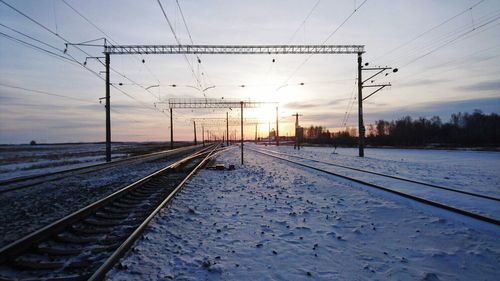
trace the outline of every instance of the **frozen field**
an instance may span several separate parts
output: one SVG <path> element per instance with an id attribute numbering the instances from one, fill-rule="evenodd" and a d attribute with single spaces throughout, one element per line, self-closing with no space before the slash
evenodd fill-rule
<path id="1" fill-rule="evenodd" d="M 249 147 L 253 147 L 272 150 L 295 155 L 308 157 L 328 162 L 389 174 L 446 186 L 482 194 L 500 197 L 500 152 L 445 150 L 405 149 L 381 149 L 369 148 L 365 149 L 365 158 L 358 157 L 358 148 L 337 148 L 336 154 L 333 154 L 334 148 L 314 147 L 304 147 L 299 150 L 294 150 L 292 146 L 266 146 L 249 144 Z"/>
<path id="2" fill-rule="evenodd" d="M 83 173 L 65 177 L 40 183 L 32 187 L 0 193 L 0 247 L 4 246 L 75 211 L 88 205 L 164 167 L 169 165 L 184 155 L 193 152 L 196 148 L 187 148 L 187 149 L 169 154 L 160 158 L 156 158 L 115 166 L 100 170 Z"/>
<path id="3" fill-rule="evenodd" d="M 95 164 L 105 162 L 105 143 L 83 143 L 81 144 L 34 145 L 0 145 L 0 180 L 4 180 L 17 177 L 51 172 Z M 112 159 L 115 160 L 136 155 L 168 149 L 168 145 L 164 143 L 112 143 Z"/>
<path id="4" fill-rule="evenodd" d="M 219 162 L 236 165 L 236 171 L 201 171 L 153 221 L 143 236 L 121 262 L 108 276 L 111 280 L 371 280 L 497 280 L 500 255 L 499 228 L 463 218 L 457 215 L 437 210 L 327 175 L 300 168 L 247 150 L 245 167 L 239 166 L 239 150 L 233 149 L 219 157 Z M 457 174 L 462 163 L 449 163 L 443 155 L 435 157 L 412 153 L 389 157 L 382 150 L 380 160 L 369 150 L 366 167 L 392 169 L 402 166 L 407 168 L 395 171 L 405 175 L 415 167 L 426 168 L 425 157 L 430 157 L 429 165 L 436 167 L 451 166 Z M 334 157 L 356 160 L 348 150 Z M 485 167 L 490 175 L 498 179 L 494 167 Z M 489 155 L 489 164 L 498 163 L 498 156 Z M 327 156 L 324 151 L 312 149 L 314 153 Z M 441 182 L 442 174 L 430 179 Z M 425 173 L 421 170 L 418 174 L 422 178 Z M 386 161 L 387 166 L 378 161 Z M 477 181 L 478 177 L 468 180 Z"/>

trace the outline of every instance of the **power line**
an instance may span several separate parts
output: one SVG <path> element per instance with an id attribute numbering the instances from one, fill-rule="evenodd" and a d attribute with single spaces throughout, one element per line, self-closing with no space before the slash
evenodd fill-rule
<path id="1" fill-rule="evenodd" d="M 61 98 L 68 99 L 86 103 L 98 105 L 95 102 L 95 101 L 84 99 L 77 98 L 69 96 L 58 94 L 53 93 L 45 91 L 26 88 L 24 87 L 17 86 L 0 83 L 0 86 L 19 90 L 24 90 L 22 91 L 46 95 Z M 123 114 L 123 113 L 114 109 L 112 109 L 113 112 L 118 114 L 134 122 L 140 122 Z"/>
<path id="2" fill-rule="evenodd" d="M 183 23 L 188 34 L 188 36 L 192 45 L 194 45 L 194 42 L 185 17 L 179 2 L 180 1 L 176 0 L 176 3 L 178 7 Z M 198 66 L 201 66 L 203 75 L 206 76 L 209 81 L 210 81 L 210 78 L 208 76 L 206 71 L 201 63 L 201 59 L 199 55 L 196 55 Z M 205 93 L 203 91 L 203 95 L 206 97 Z M 204 85 L 202 85 L 202 88 L 204 88 Z"/>
<path id="3" fill-rule="evenodd" d="M 475 36 L 493 27 L 483 28 L 500 19 L 500 15 L 498 10 L 478 18 L 475 25 L 471 27 L 469 24 L 464 25 L 450 32 L 443 35 L 439 35 L 436 39 L 432 39 L 422 47 L 413 48 L 418 52 L 414 52 L 416 57 L 406 62 L 403 66 L 407 66 L 435 52 L 460 40 L 464 40 L 473 36 Z M 395 80 L 396 81 L 412 76 L 419 75 L 423 73 L 436 68 L 437 67 L 441 67 L 445 65 L 454 63 L 457 60 L 453 60 L 443 63 L 441 63 L 435 67 L 428 68 L 415 74 L 408 75 Z M 397 63 L 402 63 L 401 59 L 396 59 Z"/>
<path id="4" fill-rule="evenodd" d="M 326 42 L 330 39 L 340 30 L 357 11 L 369 0 L 364 0 L 361 4 L 354 9 L 351 13 L 341 24 L 337 26 L 337 28 L 332 31 L 321 44 L 322 45 L 326 44 Z M 293 71 L 291 75 L 286 78 L 282 84 L 283 85 L 287 83 L 292 77 L 296 75 L 301 68 L 312 58 L 313 54 L 311 54 Z"/>
<path id="5" fill-rule="evenodd" d="M 305 24 L 310 17 L 321 1 L 322 0 L 317 0 L 306 16 L 302 21 L 300 25 L 298 26 L 287 42 L 287 46 L 293 40 L 296 35 Z M 276 61 L 276 57 L 277 57 L 280 55 L 276 55 L 272 60 L 270 67 L 269 67 L 264 76 L 267 80 L 269 78 L 269 74 L 273 69 Z M 278 87 L 280 86 L 279 84 Z"/>
<path id="6" fill-rule="evenodd" d="M 300 30 L 302 28 L 313 13 L 321 1 L 322 0 L 317 0 L 315 4 L 313 6 L 309 12 L 298 27 L 289 39 L 288 38 L 287 44 L 289 44 L 295 37 Z"/>
<path id="7" fill-rule="evenodd" d="M 418 56 L 438 46 L 460 34 L 470 29 L 474 29 L 476 27 L 471 27 L 468 23 L 459 27 L 449 32 L 442 34 L 438 34 L 434 37 L 429 39 L 427 42 L 423 42 L 423 44 L 415 46 L 411 49 L 398 57 L 395 57 L 389 60 L 394 64 L 400 64 L 409 57 Z M 477 23 L 481 25 L 482 24 L 500 15 L 500 10 L 496 10 L 491 14 L 485 15 L 479 18 Z"/>
<path id="8" fill-rule="evenodd" d="M 8 39 L 13 41 L 24 45 L 31 48 L 45 53 L 49 55 L 57 58 L 67 62 L 78 63 L 71 59 L 67 57 L 51 51 L 40 47 L 23 40 L 16 38 L 2 32 L 0 32 L 0 35 Z"/>
<path id="9" fill-rule="evenodd" d="M 8 29 L 14 32 L 30 39 L 46 46 L 56 50 L 62 52 L 62 50 L 54 46 L 42 41 L 31 36 L 26 34 L 26 33 L 21 32 L 11 27 L 5 25 L 1 23 L 0 22 L 0 26 L 4 26 L 3 27 Z"/>
<path id="10" fill-rule="evenodd" d="M 354 104 L 355 104 L 357 98 L 356 95 L 355 91 L 357 83 L 357 79 L 358 78 L 354 79 L 354 83 L 353 88 L 351 92 L 350 99 L 349 97 L 345 113 L 342 121 L 340 127 L 345 127 L 345 131 L 347 128 L 347 123 Z"/>
<path id="11" fill-rule="evenodd" d="M 486 0 L 480 0 L 471 6 L 447 19 L 440 23 L 427 30 L 413 38 L 401 44 L 387 52 L 375 58 L 374 61 L 386 56 L 391 53 L 411 43 L 429 33 L 444 25 L 449 22 L 458 17 L 471 10 Z"/>
<path id="12" fill-rule="evenodd" d="M 326 44 L 327 41 L 333 37 L 334 33 L 335 35 L 337 31 L 346 24 L 349 19 L 363 6 L 368 0 L 364 0 L 358 7 L 353 10 L 353 11 L 340 25 L 331 33 L 329 35 L 322 43 L 322 45 Z"/>
<path id="13" fill-rule="evenodd" d="M 0 1 L 4 4 L 15 11 L 28 19 L 45 30 L 66 42 L 66 43 L 70 44 L 71 42 L 57 33 L 26 14 L 11 5 L 7 3 L 3 0 Z M 68 53 L 63 51 L 67 56 L 71 57 L 71 59 L 54 53 L 34 45 L 28 43 L 24 41 L 25 42 L 17 42 L 19 43 L 23 43 L 31 46 L 42 51 L 46 52 L 61 58 L 65 58 L 76 63 L 91 72 L 97 77 L 102 80 L 106 80 L 97 73 L 78 61 Z M 157 111 L 155 108 L 145 104 L 128 93 L 112 84 L 110 85 L 121 93 L 125 95 L 146 107 Z M 77 46 L 74 47 L 79 50 L 88 56 L 92 56 L 88 53 Z M 22 41 L 22 40 L 14 38 L 5 34 L 2 35 L 10 37 L 16 41 Z M 115 73 L 120 73 L 113 69 L 112 69 Z M 121 75 L 125 78 L 127 76 Z M 99 62 L 104 65 L 100 60 Z M 129 78 L 128 80 L 132 82 Z"/>
<path id="14" fill-rule="evenodd" d="M 38 21 L 24 13 L 18 9 L 4 1 L 5 0 L 0 0 L 2 3 L 18 13 L 37 25 L 43 29 L 47 31 L 57 37 L 61 39 L 67 43 L 70 43 L 67 39 L 61 36 L 61 35 L 42 24 Z M 92 56 L 77 46 L 74 47 L 79 50 L 88 56 Z"/>
<path id="15" fill-rule="evenodd" d="M 51 96 L 73 100 L 81 102 L 91 103 L 95 103 L 95 101 L 93 101 L 85 99 L 77 98 L 69 96 L 62 95 L 39 90 L 31 89 L 18 86 L 8 85 L 9 84 L 0 83 L 0 86 L 9 88 L 21 90 L 25 91 L 30 92 L 41 94 Z"/>
<path id="16" fill-rule="evenodd" d="M 164 18 L 165 18 L 172 33 L 178 45 L 182 45 L 174 29 L 172 24 L 165 11 L 162 5 L 160 0 L 157 0 L 157 2 L 163 14 Z M 193 78 L 196 80 L 197 86 L 200 89 L 204 88 L 203 87 L 198 77 L 197 77 L 193 67 L 190 62 L 186 55 L 184 54 L 183 56 L 188 64 L 192 74 Z"/>
<path id="17" fill-rule="evenodd" d="M 472 62 L 467 62 L 468 59 L 473 57 L 478 54 L 491 50 L 495 49 L 500 47 L 500 43 L 495 45 L 475 52 L 474 52 L 466 56 L 464 56 L 458 59 L 455 59 L 443 62 L 427 68 L 423 70 L 416 73 L 405 75 L 407 76 L 400 77 L 393 82 L 395 82 L 420 75 L 424 74 L 430 71 L 442 71 L 441 68 L 446 68 L 446 71 L 450 71 L 459 68 L 463 67 L 462 64 L 467 63 L 467 67 L 468 66 L 498 58 L 500 55 L 496 55 L 488 58 L 481 59 L 477 59 Z M 455 66 L 451 68 L 448 66 L 455 64 Z"/>
<path id="18" fill-rule="evenodd" d="M 31 17 L 16 8 L 2 0 L 0 0 L 0 2 L 1 2 L 18 13 L 25 17 L 34 23 L 50 33 L 61 39 L 67 43 L 71 43 L 70 41 L 63 37 L 61 35 L 47 27 Z M 88 56 L 92 55 L 77 46 L 74 47 L 79 50 Z M 113 69 L 112 70 L 128 80 L 134 83 L 137 83 Z M 129 94 L 121 90 L 118 90 L 121 92 L 132 98 Z M 77 63 L 79 64 L 87 69 L 89 69 L 79 62 Z M 97 74 L 98 77 L 104 80 L 104 79 Z M 66 51 L 66 55 L 71 56 L 67 53 Z M 99 61 L 100 63 L 104 65 L 103 63 Z M 77 60 L 72 57 L 75 61 Z"/>
<path id="19" fill-rule="evenodd" d="M 113 39 L 110 35 L 103 31 L 100 27 L 95 24 L 88 18 L 71 5 L 65 0 L 62 0 L 62 2 L 77 14 L 82 18 L 105 36 L 112 42 L 115 44 L 119 45 L 119 43 Z M 143 63 L 142 64 L 153 76 L 159 83 L 160 81 L 152 71 L 152 70 Z M 143 62 L 140 59 L 136 57 L 136 58 L 139 62 Z M 131 82 L 137 85 L 139 85 L 134 82 Z M 125 79 L 130 79 L 128 78 L 127 78 Z"/>
<path id="20" fill-rule="evenodd" d="M 467 35 L 472 32 L 476 31 L 476 30 L 500 19 L 500 16 L 497 16 L 497 17 L 490 20 L 476 27 L 471 28 L 471 29 L 460 34 L 452 39 L 437 47 L 428 52 L 417 57 L 410 61 L 401 67 L 405 67 L 429 55 L 437 51 L 442 48 L 447 46 L 452 43 L 453 43 Z"/>
<path id="21" fill-rule="evenodd" d="M 31 48 L 42 52 L 66 62 L 76 64 L 84 68 L 93 74 L 100 79 L 104 81 L 105 79 L 98 74 L 98 73 L 87 67 L 72 57 L 70 58 L 61 55 L 32 44 L 23 40 L 13 37 L 2 32 L 0 32 L 0 36 L 5 37 L 13 41 L 27 46 Z M 145 107 L 159 112 L 156 108 L 150 106 L 137 99 L 123 90 L 119 88 L 112 84 L 110 85 L 124 95 L 134 100 L 139 103 Z M 166 113 L 160 112 L 164 114 Z"/>
<path id="22" fill-rule="evenodd" d="M 194 43 L 189 29 L 183 12 L 179 2 L 180 1 L 176 0 L 176 3 L 178 7 L 182 20 L 188 34 L 188 36 L 192 45 L 194 45 Z"/>

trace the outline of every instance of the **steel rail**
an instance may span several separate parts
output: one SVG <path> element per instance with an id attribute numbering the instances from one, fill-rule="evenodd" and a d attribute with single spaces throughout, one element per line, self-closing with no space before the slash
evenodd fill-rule
<path id="1" fill-rule="evenodd" d="M 133 244 L 140 236 L 142 234 L 149 223 L 164 206 L 170 202 L 179 191 L 183 188 L 185 184 L 200 168 L 204 166 L 210 157 L 213 152 L 219 147 L 218 143 L 208 154 L 176 187 L 160 204 L 134 231 L 119 247 L 94 273 L 88 280 L 90 281 L 103 280 L 108 271 L 112 269 L 114 265 L 118 262 L 121 257 L 123 257 Z"/>
<path id="2" fill-rule="evenodd" d="M 255 149 L 247 148 L 256 152 L 285 161 L 304 167 L 324 173 L 335 176 L 358 183 L 367 186 L 371 187 L 391 193 L 406 198 L 431 206 L 439 208 L 472 218 L 481 221 L 500 226 L 500 220 L 485 216 L 481 215 L 461 209 L 453 207 L 440 203 L 402 192 L 378 185 L 343 175 L 329 171 L 309 165 L 288 159 L 275 155 Z"/>
<path id="3" fill-rule="evenodd" d="M 0 194 L 2 193 L 30 187 L 44 182 L 58 180 L 70 176 L 75 172 L 82 172 L 79 174 L 83 174 L 93 172 L 115 167 L 128 162 L 143 161 L 149 158 L 159 157 L 163 155 L 175 154 L 176 153 L 195 148 L 202 145 L 198 145 L 196 146 L 190 146 L 182 147 L 171 150 L 162 151 L 141 155 L 134 156 L 122 159 L 115 160 L 110 162 L 106 162 L 89 165 L 73 168 L 52 172 L 18 177 L 1 181 L 0 182 L 0 187 L 23 182 L 28 182 L 27 184 L 23 185 L 4 188 L 0 188 Z M 55 178 L 50 178 L 43 181 L 43 178 L 51 177 L 56 176 Z M 42 180 L 31 182 L 28 181 L 42 179 Z M 90 169 L 89 171 L 85 171 L 86 169 Z"/>
<path id="4" fill-rule="evenodd" d="M 409 179 L 380 173 L 361 169 L 342 165 L 324 161 L 318 160 L 311 158 L 302 157 L 274 151 L 268 149 L 258 148 L 266 151 L 273 153 L 286 156 L 315 162 L 328 165 L 357 171 L 380 176 L 399 180 L 413 183 L 440 189 L 458 193 L 464 194 L 475 197 L 496 201 L 500 201 L 500 198 L 469 192 L 443 186 L 433 184 L 414 180 Z"/>
<path id="5" fill-rule="evenodd" d="M 91 215 L 96 211 L 120 198 L 139 187 L 156 177 L 161 175 L 168 170 L 176 170 L 179 166 L 187 163 L 195 158 L 205 155 L 203 159 L 180 183 L 173 192 L 177 193 L 189 178 L 203 165 L 211 154 L 219 147 L 215 144 L 190 155 L 135 182 L 91 204 L 32 233 L 0 249 L 0 264 L 3 264 L 17 257 L 22 255 L 28 251 L 34 246 L 48 239 L 57 233 L 59 233 L 71 225 L 79 222 Z M 168 201 L 163 200 L 161 207 L 173 198 L 174 194 L 168 194 Z M 137 227 L 132 234 L 137 240 Z M 142 231 L 147 223 L 142 222 L 140 226 Z M 158 207 L 153 210 L 155 214 L 162 208 Z M 153 215 L 146 216 L 148 222 L 152 219 Z M 130 237 L 125 240 L 131 242 Z M 119 248 L 123 250 L 123 246 Z"/>

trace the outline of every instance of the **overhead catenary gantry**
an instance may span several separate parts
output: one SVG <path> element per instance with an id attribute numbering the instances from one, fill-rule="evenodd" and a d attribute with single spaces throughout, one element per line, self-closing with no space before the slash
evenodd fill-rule
<path id="1" fill-rule="evenodd" d="M 229 144 L 229 127 L 239 126 L 241 121 L 238 119 L 233 118 L 229 119 L 226 111 L 226 118 L 208 117 L 191 118 L 192 124 L 198 124 L 202 126 L 202 132 L 203 136 L 208 130 L 205 131 L 205 129 L 214 127 L 218 128 L 225 127 L 225 131 L 226 135 L 225 139 L 228 146 Z M 244 126 L 252 125 L 267 124 L 261 122 L 257 119 L 253 118 L 246 118 L 243 120 Z M 224 135 L 222 138 L 224 139 Z M 196 132 L 196 127 L 195 130 Z"/>
<path id="2" fill-rule="evenodd" d="M 358 108 L 359 138 L 359 156 L 364 156 L 364 127 L 362 111 L 362 91 L 363 87 L 362 82 L 362 54 L 365 52 L 364 45 L 110 45 L 104 44 L 106 76 L 106 160 L 111 161 L 111 133 L 110 110 L 110 55 L 151 55 L 164 54 L 169 55 L 182 54 L 184 55 L 189 54 L 236 55 L 261 54 L 265 55 L 274 54 L 357 54 L 358 72 Z M 223 106 L 228 106 L 231 102 L 223 101 L 213 104 L 214 108 L 223 108 Z M 202 102 L 191 104 L 197 108 L 205 108 Z M 242 120 L 243 118 L 243 101 L 240 101 Z M 172 117 L 171 118 L 171 136 L 173 128 Z M 279 144 L 279 137 L 277 137 L 277 144 Z M 234 103 L 231 107 L 237 107 Z M 242 145 L 242 155 L 243 153 L 243 143 Z M 276 132 L 279 130 L 277 125 Z M 173 107 L 170 107 L 171 113 Z M 243 131 L 241 139 L 243 140 Z M 248 102 L 245 107 L 250 104 Z"/>
<path id="3" fill-rule="evenodd" d="M 105 53 L 121 55 L 126 54 L 351 54 L 364 53 L 364 45 L 109 45 L 105 47 Z"/>
<path id="4" fill-rule="evenodd" d="M 277 109 L 278 102 L 268 102 L 247 100 L 221 99 L 197 98 L 172 98 L 168 100 L 170 112 L 171 134 L 171 146 L 173 146 L 173 108 L 182 109 L 211 109 L 218 108 L 222 109 L 227 108 L 227 109 L 240 108 L 240 125 L 241 137 L 240 141 L 241 151 L 241 164 L 243 164 L 244 155 L 243 154 L 244 139 L 243 124 L 244 117 L 243 112 L 243 108 L 258 108 L 267 105 L 275 105 Z M 226 113 L 226 126 L 229 127 L 229 120 Z M 226 130 L 227 135 L 226 140 L 228 137 L 228 129 Z M 277 141 L 277 145 L 279 144 Z"/>

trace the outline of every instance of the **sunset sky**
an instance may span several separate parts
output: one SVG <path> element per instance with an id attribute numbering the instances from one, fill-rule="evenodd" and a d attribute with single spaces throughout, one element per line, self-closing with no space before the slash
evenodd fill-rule
<path id="1" fill-rule="evenodd" d="M 438 114 L 447 122 L 451 113 L 479 109 L 487 113 L 500 113 L 500 1 L 494 0 L 407 0 L 356 0 L 284 0 L 270 1 L 190 0 L 161 0 L 162 4 L 181 44 L 191 44 L 180 10 L 180 5 L 194 44 L 351 44 L 366 45 L 363 60 L 373 66 L 396 66 L 400 71 L 379 78 L 376 83 L 391 82 L 393 86 L 379 92 L 365 101 L 365 123 L 370 124 L 379 119 L 393 120 L 405 115 L 430 117 Z M 76 43 L 102 38 L 104 34 L 117 44 L 178 44 L 156 0 L 133 1 L 63 0 L 1 0 L 0 6 L 0 143 L 57 142 L 104 141 L 104 107 L 98 100 L 105 95 L 104 81 L 80 65 L 12 40 L 20 39 L 65 57 L 71 56 L 83 64 L 86 54 L 71 46 L 63 54 L 65 40 Z M 199 79 L 208 98 L 245 99 L 279 102 L 280 135 L 292 135 L 294 112 L 302 114 L 300 122 L 302 126 L 319 125 L 335 130 L 344 129 L 344 116 L 349 112 L 347 126 L 355 127 L 357 123 L 357 108 L 351 104 L 357 73 L 355 55 L 314 55 L 309 60 L 307 55 L 200 55 L 201 63 L 193 56 L 187 56 L 189 64 L 182 55 L 160 55 L 128 56 L 116 55 L 111 57 L 111 80 L 122 92 L 115 89 L 111 91 L 113 141 L 163 141 L 169 139 L 169 115 L 161 112 L 169 98 L 204 98 L 203 93 L 194 88 Z M 216 118 L 225 116 L 226 110 L 197 110 L 174 110 L 175 139 L 191 140 L 193 136 L 191 119 L 203 117 Z M 246 110 L 247 118 L 257 118 L 261 123 L 274 122 L 275 108 Z M 103 65 L 92 59 L 87 62 L 87 68 L 97 73 L 104 70 Z M 103 47 L 81 47 L 93 56 L 102 56 Z M 48 28 L 43 28 L 9 7 L 6 3 Z M 254 136 L 254 125 L 246 129 L 246 137 Z M 267 135 L 267 125 L 260 125 L 259 135 Z M 235 119 L 240 115 L 234 108 L 229 114 Z M 42 42 L 35 41 L 16 32 L 21 32 Z M 367 96 L 371 89 L 364 89 Z"/>

